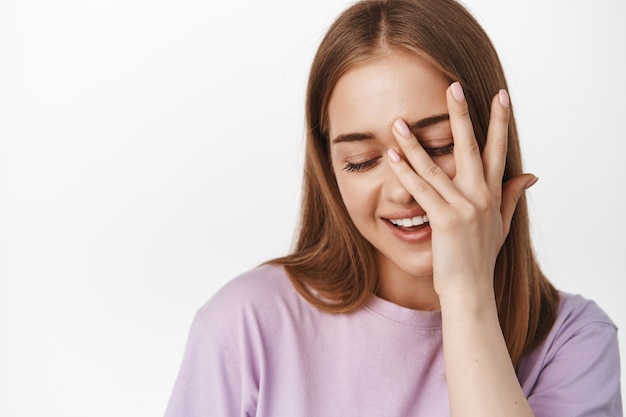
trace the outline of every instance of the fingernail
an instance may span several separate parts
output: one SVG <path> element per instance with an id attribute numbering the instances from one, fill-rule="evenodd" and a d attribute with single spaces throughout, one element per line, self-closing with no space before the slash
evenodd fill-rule
<path id="1" fill-rule="evenodd" d="M 539 178 L 535 176 L 530 180 L 529 180 L 527 184 L 525 185 L 524 189 L 527 190 L 535 184 L 536 184 Z"/>
<path id="2" fill-rule="evenodd" d="M 499 92 L 499 100 L 502 107 L 507 108 L 509 107 L 509 96 L 506 90 L 502 89 Z"/>
<path id="3" fill-rule="evenodd" d="M 400 119 L 399 119 L 394 122 L 394 127 L 397 132 L 402 136 L 405 137 L 409 137 L 411 133 L 408 127 L 404 121 Z"/>
<path id="4" fill-rule="evenodd" d="M 460 103 L 462 103 L 465 99 L 463 89 L 460 83 L 459 82 L 455 82 L 451 84 L 451 88 L 452 94 L 456 101 Z"/>
<path id="5" fill-rule="evenodd" d="M 396 162 L 396 163 L 401 161 L 401 159 L 398 153 L 393 149 L 388 149 L 387 153 L 390 159 L 394 162 Z"/>

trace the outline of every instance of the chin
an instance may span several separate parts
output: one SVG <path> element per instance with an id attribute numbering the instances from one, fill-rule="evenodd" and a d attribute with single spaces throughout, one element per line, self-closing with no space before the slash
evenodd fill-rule
<path id="1" fill-rule="evenodd" d="M 410 266 L 403 269 L 407 274 L 416 278 L 427 278 L 431 280 L 433 275 L 433 270 L 432 266 Z"/>
<path id="2" fill-rule="evenodd" d="M 422 252 L 419 252 L 410 257 L 397 260 L 399 267 L 408 274 L 417 277 L 427 277 L 432 278 L 433 272 L 432 254 L 430 250 Z"/>
<path id="3" fill-rule="evenodd" d="M 433 271 L 432 260 L 432 255 L 429 251 L 428 253 L 420 253 L 415 256 L 411 257 L 386 256 L 385 254 L 381 254 L 381 271 L 383 274 L 402 275 L 410 276 L 416 278 L 427 278 L 432 280 Z"/>

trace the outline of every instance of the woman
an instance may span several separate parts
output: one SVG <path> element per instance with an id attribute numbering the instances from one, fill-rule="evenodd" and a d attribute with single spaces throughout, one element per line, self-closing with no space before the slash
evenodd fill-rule
<path id="1" fill-rule="evenodd" d="M 615 326 L 594 303 L 556 291 L 541 273 L 532 253 L 524 193 L 538 178 L 522 172 L 517 132 L 503 72 L 494 49 L 478 23 L 453 0 L 376 0 L 359 2 L 343 13 L 328 31 L 313 62 L 307 93 L 307 142 L 301 227 L 294 252 L 239 277 L 224 287 L 198 313 L 191 331 L 187 351 L 166 415 L 171 416 L 562 416 L 621 416 L 618 351 Z"/>

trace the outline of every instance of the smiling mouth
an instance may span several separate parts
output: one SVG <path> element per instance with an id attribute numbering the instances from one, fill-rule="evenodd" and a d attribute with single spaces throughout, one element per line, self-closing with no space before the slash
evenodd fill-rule
<path id="1" fill-rule="evenodd" d="M 393 219 L 387 219 L 395 228 L 406 231 L 413 231 L 419 229 L 422 225 L 430 223 L 428 218 L 426 214 L 423 216 L 416 216 L 411 218 Z"/>

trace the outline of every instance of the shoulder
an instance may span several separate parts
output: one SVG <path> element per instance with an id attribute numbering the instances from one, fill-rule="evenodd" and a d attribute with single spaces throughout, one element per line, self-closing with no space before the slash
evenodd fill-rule
<path id="1" fill-rule="evenodd" d="M 576 295 L 560 292 L 560 301 L 556 320 L 551 333 L 553 337 L 575 334 L 588 326 L 604 326 L 614 331 L 618 330 L 616 326 L 606 313 L 594 302 L 585 298 L 580 295 Z"/>
<path id="2" fill-rule="evenodd" d="M 604 311 L 594 302 L 579 295 L 560 293 L 560 302 L 556 320 L 550 332 L 544 341 L 520 361 L 517 367 L 517 372 L 523 389 L 537 416 L 610 416 L 621 415 L 619 350 L 617 340 L 617 327 Z"/>
<path id="3" fill-rule="evenodd" d="M 597 343 L 616 340 L 617 327 L 605 312 L 594 302 L 581 296 L 560 292 L 560 300 L 556 319 L 546 339 L 529 356 L 536 358 L 541 357 L 543 362 L 547 364 L 566 346 L 570 349 L 582 348 L 589 341 Z"/>
<path id="4" fill-rule="evenodd" d="M 263 265 L 233 279 L 221 288 L 198 310 L 190 330 L 183 363 L 168 407 L 167 416 L 192 415 L 255 415 L 258 382 L 261 371 L 267 339 L 272 340 L 280 323 L 276 311 L 282 299 L 289 303 L 297 303 L 298 296 L 284 271 L 276 266 Z"/>
<path id="5" fill-rule="evenodd" d="M 211 298 L 199 311 L 200 313 L 216 308 L 229 308 L 235 305 L 254 303 L 260 303 L 267 301 L 268 297 L 285 296 L 291 293 L 292 286 L 286 273 L 281 267 L 269 264 L 264 264 L 234 278 L 228 282 L 214 294 Z"/>
<path id="6" fill-rule="evenodd" d="M 227 283 L 210 298 L 197 312 L 196 319 L 202 322 L 209 327 L 218 335 L 234 335 L 233 329 L 245 327 L 273 327 L 279 325 L 279 321 L 293 316 L 293 312 L 307 308 L 308 303 L 297 293 L 285 271 L 282 267 L 269 264 L 265 264 L 239 275 Z"/>

